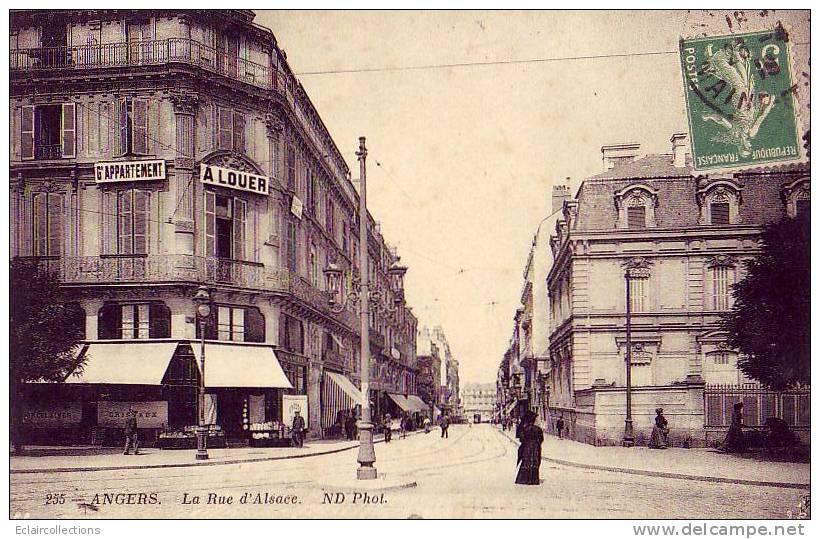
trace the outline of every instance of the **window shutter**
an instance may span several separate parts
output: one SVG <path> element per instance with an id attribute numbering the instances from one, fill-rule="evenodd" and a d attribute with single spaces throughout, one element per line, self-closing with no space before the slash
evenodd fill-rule
<path id="1" fill-rule="evenodd" d="M 61 133 L 62 155 L 63 158 L 72 158 L 76 156 L 76 132 L 75 103 L 64 103 L 62 106 L 62 118 L 61 125 L 62 129 Z"/>
<path id="2" fill-rule="evenodd" d="M 204 231 L 204 245 L 206 257 L 216 257 L 215 226 L 215 192 L 206 190 L 204 193 L 204 218 L 205 222 Z"/>
<path id="3" fill-rule="evenodd" d="M 21 109 L 21 159 L 25 160 L 34 159 L 35 155 L 34 137 L 35 127 L 35 106 L 23 106 Z"/>
<path id="4" fill-rule="evenodd" d="M 127 119 L 126 100 L 121 98 L 114 101 L 112 107 L 112 119 L 111 121 L 112 127 L 111 131 L 112 135 L 112 153 L 114 157 L 119 157 L 125 154 L 127 147 Z"/>
<path id="5" fill-rule="evenodd" d="M 730 224 L 729 216 L 730 214 L 730 205 L 727 203 L 712 203 L 710 206 L 711 224 L 716 225 L 726 225 Z"/>
<path id="6" fill-rule="evenodd" d="M 646 206 L 631 206 L 627 208 L 628 216 L 628 229 L 641 229 L 646 228 Z"/>
<path id="7" fill-rule="evenodd" d="M 148 152 L 148 101 L 144 99 L 133 99 L 132 138 L 132 153 L 139 155 L 146 155 Z"/>
<path id="8" fill-rule="evenodd" d="M 117 221 L 115 197 L 115 192 L 105 191 L 101 193 L 102 202 L 101 229 L 102 233 L 101 250 L 101 254 L 114 254 L 116 251 L 116 233 L 117 235 L 116 225 Z"/>
<path id="9" fill-rule="evenodd" d="M 223 108 L 218 108 L 218 127 L 219 131 L 218 144 L 219 149 L 231 150 L 233 149 L 232 138 L 233 134 L 232 117 L 232 110 Z"/>
<path id="10" fill-rule="evenodd" d="M 238 112 L 233 112 L 233 150 L 245 153 L 245 120 L 244 115 Z"/>
<path id="11" fill-rule="evenodd" d="M 127 190 L 118 193 L 117 215 L 118 231 L 118 239 L 116 251 L 117 254 L 133 254 L 133 245 L 132 241 L 133 237 L 133 191 Z"/>
<path id="12" fill-rule="evenodd" d="M 246 254 L 245 244 L 246 238 L 246 211 L 247 205 L 245 201 L 235 197 L 234 202 L 233 237 L 233 249 L 234 259 L 239 260 L 245 260 Z"/>
<path id="13" fill-rule="evenodd" d="M 48 254 L 47 247 L 48 234 L 47 225 L 47 193 L 37 193 L 32 196 L 33 204 L 33 256 L 45 256 Z"/>
<path id="14" fill-rule="evenodd" d="M 48 256 L 62 256 L 63 252 L 63 243 L 65 235 L 65 224 L 64 215 L 66 214 L 64 206 L 64 197 L 60 194 L 52 193 L 48 195 Z"/>
<path id="15" fill-rule="evenodd" d="M 145 191 L 134 190 L 134 207 L 133 211 L 134 217 L 133 230 L 134 254 L 148 254 L 149 250 L 149 243 L 150 205 L 150 193 Z"/>

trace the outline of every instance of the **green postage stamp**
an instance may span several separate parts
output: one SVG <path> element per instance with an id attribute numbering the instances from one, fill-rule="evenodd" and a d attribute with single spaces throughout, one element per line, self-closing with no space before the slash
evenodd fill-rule
<path id="1" fill-rule="evenodd" d="M 790 70 L 788 35 L 780 28 L 775 30 L 742 34 L 681 40 L 680 49 L 694 166 L 696 170 L 756 166 L 767 163 L 798 160 L 801 156 L 800 138 L 796 126 L 794 87 Z"/>

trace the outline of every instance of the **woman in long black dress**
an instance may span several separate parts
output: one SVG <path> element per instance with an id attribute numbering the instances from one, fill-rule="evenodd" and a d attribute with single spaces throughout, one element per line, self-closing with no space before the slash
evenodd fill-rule
<path id="1" fill-rule="evenodd" d="M 521 442 L 518 452 L 518 458 L 519 468 L 515 482 L 518 484 L 533 485 L 540 485 L 540 477 L 539 472 L 541 460 L 541 445 L 544 439 L 542 429 L 535 424 L 536 413 L 530 411 L 525 414 L 522 423 L 520 438 Z"/>
<path id="2" fill-rule="evenodd" d="M 655 449 L 666 449 L 668 446 L 668 422 L 664 416 L 662 408 L 657 408 L 656 413 L 655 424 L 652 431 L 650 440 L 649 447 Z"/>
<path id="3" fill-rule="evenodd" d="M 745 438 L 742 430 L 743 424 L 742 414 L 743 406 L 743 402 L 739 402 L 733 405 L 733 410 L 731 424 L 723 443 L 721 449 L 726 452 L 736 452 L 745 450 Z"/>

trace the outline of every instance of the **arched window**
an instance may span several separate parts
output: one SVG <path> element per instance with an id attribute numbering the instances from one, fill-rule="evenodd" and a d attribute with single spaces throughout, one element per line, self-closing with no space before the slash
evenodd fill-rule
<path id="1" fill-rule="evenodd" d="M 170 310 L 164 303 L 158 302 L 142 303 L 111 303 L 103 305 L 98 314 L 98 338 L 102 340 L 117 339 L 136 339 L 171 338 L 171 315 Z"/>
<path id="2" fill-rule="evenodd" d="M 729 180 L 721 180 L 713 182 L 698 190 L 697 197 L 700 209 L 700 217 L 699 221 L 701 225 L 712 225 L 716 226 L 736 224 L 740 222 L 740 207 L 742 202 L 741 193 L 742 187 Z"/>
<path id="3" fill-rule="evenodd" d="M 810 217 L 810 178 L 800 178 L 783 188 L 783 196 L 786 206 L 786 212 L 788 217 Z"/>
<path id="4" fill-rule="evenodd" d="M 618 211 L 617 228 L 624 229 L 635 229 L 654 228 L 656 224 L 657 191 L 647 185 L 638 184 L 629 186 L 615 193 L 615 204 Z"/>

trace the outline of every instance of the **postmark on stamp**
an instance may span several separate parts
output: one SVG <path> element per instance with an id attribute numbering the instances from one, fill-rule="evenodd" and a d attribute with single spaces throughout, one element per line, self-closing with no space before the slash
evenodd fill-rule
<path id="1" fill-rule="evenodd" d="M 693 162 L 695 170 L 707 170 L 756 166 L 767 163 L 799 160 L 801 156 L 801 146 L 795 113 L 796 102 L 790 67 L 788 34 L 780 27 L 770 31 L 681 40 L 680 53 L 692 147 Z"/>

